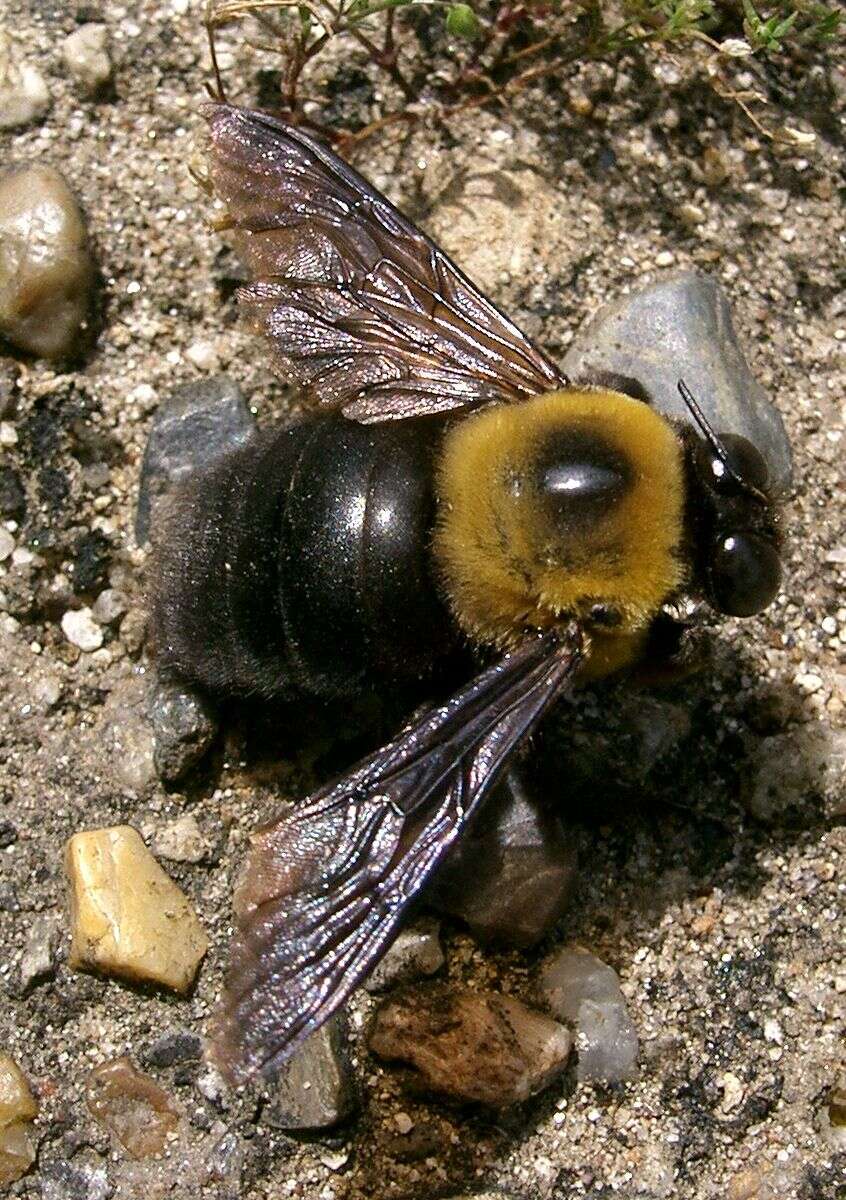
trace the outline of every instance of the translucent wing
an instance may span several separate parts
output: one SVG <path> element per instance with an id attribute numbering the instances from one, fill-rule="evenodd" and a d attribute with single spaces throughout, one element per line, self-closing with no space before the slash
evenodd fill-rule
<path id="1" fill-rule="evenodd" d="M 207 106 L 211 135 L 210 171 L 215 191 L 226 204 L 237 249 L 254 281 L 238 293 L 254 327 L 268 337 L 282 378 L 299 386 L 312 402 L 341 408 L 346 416 L 365 422 L 408 417 L 496 401 L 509 401 L 555 389 L 567 383 L 555 365 L 464 276 L 442 251 L 337 155 L 311 135 L 260 113 L 221 103 Z"/>
<path id="2" fill-rule="evenodd" d="M 482 674 L 443 705 L 427 713 L 341 779 L 317 791 L 289 815 L 255 835 L 236 905 L 237 931 L 222 1008 L 213 1037 L 214 1056 L 231 1079 L 239 1081 L 276 1067 L 339 1007 L 373 967 L 395 936 L 405 911 L 443 859 L 497 779 L 508 758 L 561 691 L 581 658 L 580 632 L 574 627 L 532 639 Z"/>

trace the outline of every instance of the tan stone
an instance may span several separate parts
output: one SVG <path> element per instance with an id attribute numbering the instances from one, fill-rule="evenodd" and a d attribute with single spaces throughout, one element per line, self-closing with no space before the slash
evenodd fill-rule
<path id="1" fill-rule="evenodd" d="M 72 968 L 86 969 L 139 982 L 152 982 L 185 994 L 189 990 L 208 945 L 207 937 L 183 892 L 171 880 L 150 854 L 138 833 L 127 825 L 84 832 L 73 836 L 66 846 L 66 870 L 68 878 L 72 934 L 69 962 Z"/>
<path id="2" fill-rule="evenodd" d="M 36 164 L 11 168 L 0 177 L 0 332 L 19 348 L 38 357 L 61 358 L 76 352 L 89 312 L 94 271 L 83 220 L 77 201 L 61 174 L 53 168 Z"/>
<path id="3" fill-rule="evenodd" d="M 163 1151 L 169 1134 L 175 1131 L 179 1123 L 179 1115 L 166 1092 L 149 1077 L 137 1069 L 127 1056 L 105 1062 L 90 1073 L 86 1088 L 86 1103 L 97 1120 L 112 1132 L 127 1152 L 135 1159 L 150 1157 Z"/>
<path id="4" fill-rule="evenodd" d="M 28 1171 L 35 1159 L 35 1143 L 31 1130 L 31 1123 L 37 1114 L 38 1106 L 26 1078 L 14 1060 L 6 1054 L 0 1054 L 0 1187 L 6 1187 L 20 1178 Z"/>

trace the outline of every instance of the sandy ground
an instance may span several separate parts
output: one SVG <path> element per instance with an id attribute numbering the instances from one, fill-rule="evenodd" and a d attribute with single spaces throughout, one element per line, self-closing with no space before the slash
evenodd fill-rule
<path id="1" fill-rule="evenodd" d="M 579 939 L 618 970 L 643 1046 L 640 1078 L 611 1090 L 565 1080 L 519 1111 L 494 1117 L 408 1096 L 356 1037 L 352 1051 L 364 1101 L 360 1118 L 330 1137 L 304 1143 L 270 1130 L 254 1106 L 209 1100 L 200 1065 L 152 1072 L 185 1110 L 185 1128 L 162 1162 L 128 1164 L 88 1114 L 81 1096 L 86 1071 L 108 1056 L 141 1051 L 173 1026 L 202 1032 L 221 983 L 232 877 L 247 830 L 308 778 L 291 730 L 264 729 L 258 757 L 242 724 L 231 723 L 213 760 L 183 791 L 130 787 L 104 737 L 116 691 L 145 668 L 137 652 L 137 615 L 96 654 L 79 654 L 61 635 L 68 587 L 56 578 L 92 526 L 106 534 L 111 576 L 143 610 L 143 562 L 131 534 L 139 465 L 153 409 L 178 384 L 223 369 L 242 381 L 261 416 L 277 398 L 261 347 L 239 328 L 226 281 L 233 266 L 206 225 L 207 207 L 187 170 L 207 68 L 202 33 L 186 2 L 95 5 L 81 15 L 107 22 L 115 56 L 115 96 L 80 102 L 63 74 L 59 51 L 75 13 L 51 0 L 5 0 L 4 13 L 48 78 L 54 103 L 43 124 L 2 139 L 2 158 L 55 163 L 82 199 L 103 277 L 102 334 L 81 369 L 64 375 L 39 362 L 24 365 L 15 426 L 20 440 L 0 453 L 26 480 L 29 510 L 18 544 L 49 528 L 55 543 L 31 563 L 7 565 L 0 583 L 12 612 L 0 617 L 0 816 L 18 835 L 0 854 L 0 1032 L 41 1096 L 39 1159 L 104 1165 L 116 1196 L 195 1195 L 210 1139 L 232 1131 L 238 1170 L 204 1196 L 418 1199 L 493 1188 L 525 1198 L 595 1196 L 833 1200 L 846 1194 L 846 1173 L 826 1128 L 829 1092 L 843 1069 L 844 708 L 846 693 L 842 468 L 846 411 L 846 223 L 843 212 L 846 69 L 834 57 L 773 75 L 775 90 L 817 143 L 801 150 L 774 146 L 667 60 L 659 78 L 634 62 L 617 73 L 591 70 L 526 97 L 511 112 L 475 111 L 453 127 L 451 139 L 422 129 L 402 143 L 376 138 L 361 151 L 357 165 L 444 240 L 463 266 L 556 355 L 602 301 L 672 265 L 701 265 L 727 287 L 752 366 L 783 412 L 796 450 L 796 494 L 788 509 L 785 590 L 765 617 L 722 627 L 709 672 L 659 699 L 655 721 L 676 731 L 653 753 L 624 693 L 590 693 L 562 725 L 560 769 L 550 777 L 551 801 L 569 806 L 584 868 L 562 937 Z M 167 866 L 193 900 L 213 943 L 194 994 L 182 1001 L 71 973 L 61 963 L 53 979 L 21 996 L 18 961 L 35 914 L 56 914 L 64 931 L 62 846 L 75 830 L 128 821 L 149 835 L 188 810 L 217 848 L 206 864 Z M 457 930 L 447 929 L 448 974 L 529 997 L 538 954 L 484 954 Z M 774 812 L 756 821 L 743 798 L 784 768 Z M 425 1136 L 420 1161 L 396 1148 L 396 1114 L 406 1112 Z M 566 102 L 569 85 L 603 92 L 593 117 L 573 115 Z M 87 1194 L 43 1189 L 37 1169 L 11 1190 L 26 1197 Z M 492 171 L 505 183 L 479 210 L 474 181 Z M 255 78 L 229 67 L 234 95 L 254 96 Z M 66 487 L 51 486 L 46 466 L 63 474 Z"/>

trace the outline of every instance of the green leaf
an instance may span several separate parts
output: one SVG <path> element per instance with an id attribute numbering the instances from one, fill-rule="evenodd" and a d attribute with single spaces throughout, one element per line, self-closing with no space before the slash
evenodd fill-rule
<path id="1" fill-rule="evenodd" d="M 463 3 L 451 4 L 448 10 L 446 20 L 446 28 L 449 34 L 456 37 L 471 40 L 479 36 L 481 28 L 478 18 L 469 4 Z"/>

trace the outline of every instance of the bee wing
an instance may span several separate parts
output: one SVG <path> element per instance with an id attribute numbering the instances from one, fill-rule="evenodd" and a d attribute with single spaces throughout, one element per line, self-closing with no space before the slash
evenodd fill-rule
<path id="1" fill-rule="evenodd" d="M 257 112 L 220 103 L 207 107 L 211 138 L 210 170 L 215 191 L 227 206 L 237 249 L 254 281 L 238 292 L 255 329 L 269 338 L 280 375 L 300 387 L 311 402 L 341 408 L 346 416 L 364 422 L 401 418 L 543 393 L 567 383 L 557 367 L 479 291 L 439 248 L 327 146 L 304 131 Z"/>
<path id="2" fill-rule="evenodd" d="M 507 759 L 562 690 L 582 656 L 579 629 L 574 627 L 527 641 L 442 705 L 426 713 L 340 780 L 317 791 L 288 815 L 255 835 L 236 903 L 237 929 L 223 1001 L 212 1040 L 214 1057 L 232 1081 L 243 1081 L 258 1071 L 271 1072 L 345 1001 L 391 944 L 406 910 L 448 852 L 495 783 Z"/>

